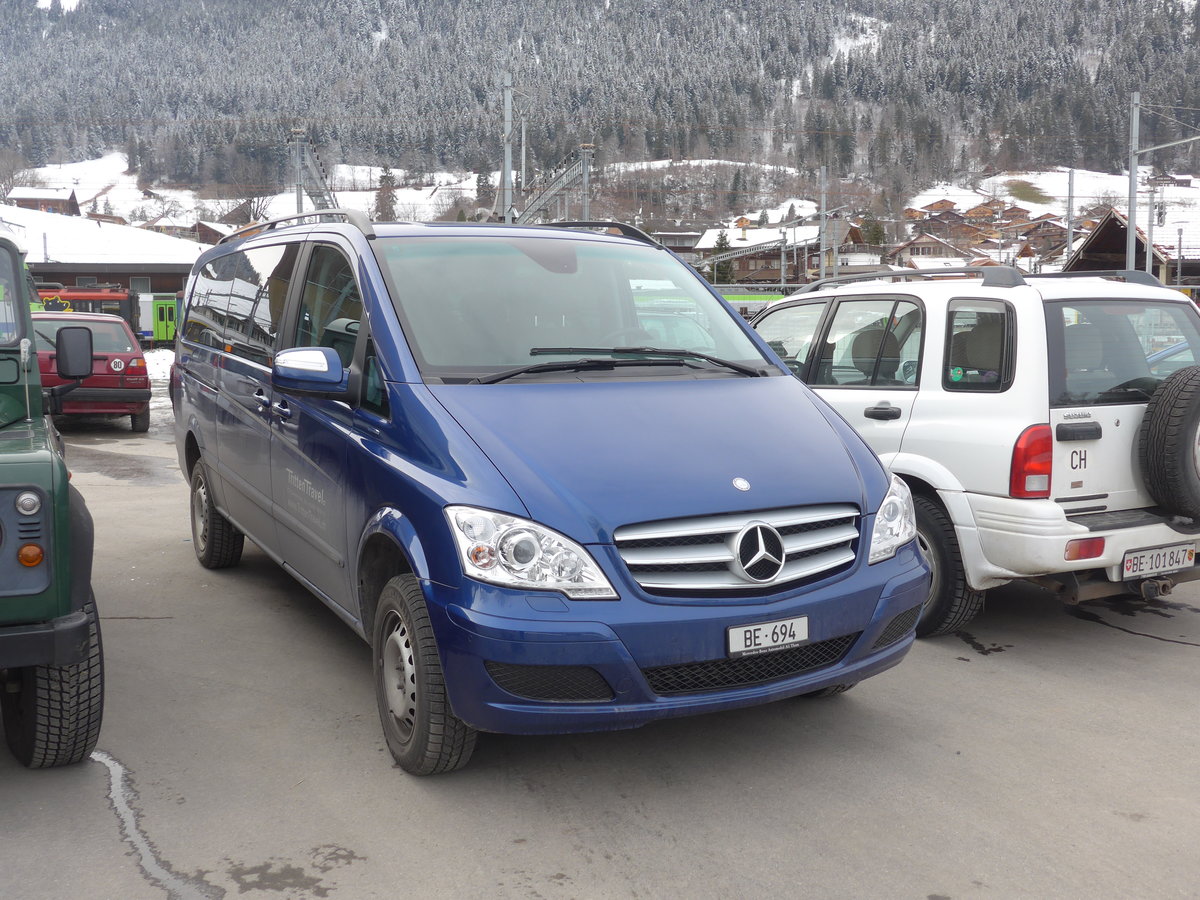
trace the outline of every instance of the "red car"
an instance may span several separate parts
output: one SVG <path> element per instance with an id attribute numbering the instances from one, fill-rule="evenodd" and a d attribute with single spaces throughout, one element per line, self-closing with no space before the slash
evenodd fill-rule
<path id="1" fill-rule="evenodd" d="M 33 319 L 42 385 L 47 388 L 67 382 L 58 376 L 55 361 L 55 342 L 58 329 L 66 325 L 88 327 L 93 334 L 93 373 L 77 388 L 63 397 L 62 412 L 66 415 L 130 415 L 133 432 L 145 432 L 149 429 L 151 387 L 147 368 L 139 343 L 128 324 L 117 315 L 71 312 L 33 312 Z"/>

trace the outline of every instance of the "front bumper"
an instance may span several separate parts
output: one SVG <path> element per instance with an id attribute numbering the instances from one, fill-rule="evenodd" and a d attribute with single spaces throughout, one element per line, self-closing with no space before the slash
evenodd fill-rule
<path id="1" fill-rule="evenodd" d="M 630 597 L 614 602 L 577 602 L 564 607 L 566 614 L 532 615 L 545 599 L 513 594 L 512 614 L 497 615 L 495 602 L 477 603 L 479 592 L 497 599 L 492 589 L 468 587 L 468 594 L 428 581 L 423 584 L 443 663 L 447 691 L 455 715 L 479 730 L 519 734 L 542 734 L 634 728 L 654 720 L 755 705 L 865 679 L 898 664 L 911 647 L 919 607 L 927 595 L 928 570 L 912 544 L 887 563 L 859 568 L 848 578 L 821 590 L 798 593 L 767 604 L 705 604 L 647 602 Z M 729 627 L 799 616 L 808 616 L 810 640 L 800 648 L 734 661 L 727 659 L 726 631 Z M 540 699 L 501 688 L 495 676 L 498 670 L 546 675 L 555 684 L 582 674 L 599 692 L 585 699 Z M 568 617 L 571 613 L 590 616 L 588 621 Z"/>
<path id="2" fill-rule="evenodd" d="M 42 623 L 14 626 L 0 627 L 0 668 L 19 668 L 37 665 L 63 666 L 81 662 L 86 656 L 89 647 L 90 633 L 88 617 L 83 611 L 75 611 L 65 616 Z"/>

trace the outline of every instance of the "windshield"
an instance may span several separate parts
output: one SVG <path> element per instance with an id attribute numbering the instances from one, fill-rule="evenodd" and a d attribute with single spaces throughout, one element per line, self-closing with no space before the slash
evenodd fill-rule
<path id="1" fill-rule="evenodd" d="M 19 290 L 21 273 L 16 256 L 6 247 L 0 246 L 0 346 L 13 345 L 21 335 L 17 313 L 17 304 L 21 299 Z"/>
<path id="2" fill-rule="evenodd" d="M 1050 351 L 1050 398 L 1052 407 L 1145 402 L 1162 379 L 1200 357 L 1200 322 L 1191 304 L 1117 300 L 1099 298 L 1047 304 L 1048 339 Z"/>
<path id="3" fill-rule="evenodd" d="M 45 351 L 54 351 L 58 328 L 69 326 L 80 326 L 89 328 L 92 332 L 94 353 L 130 353 L 134 351 L 134 345 L 122 322 L 60 318 L 51 319 L 43 318 L 35 318 L 33 323 L 37 349 Z"/>
<path id="4" fill-rule="evenodd" d="M 381 263 L 389 269 L 397 292 L 396 305 L 419 366 L 426 377 L 448 381 L 486 380 L 489 375 L 557 360 L 622 356 L 621 364 L 579 371 L 541 365 L 522 376 L 549 379 L 589 377 L 639 377 L 736 375 L 726 362 L 761 368 L 765 360 L 738 322 L 706 289 L 696 274 L 666 253 L 651 247 L 547 237 L 496 236 L 471 237 L 381 238 L 375 243 Z M 694 351 L 694 358 L 642 367 L 628 365 L 628 359 L 652 358 L 651 350 Z"/>

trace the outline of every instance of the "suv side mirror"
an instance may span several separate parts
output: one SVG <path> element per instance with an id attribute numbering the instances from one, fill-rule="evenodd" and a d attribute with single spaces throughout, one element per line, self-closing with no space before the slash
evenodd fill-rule
<path id="1" fill-rule="evenodd" d="M 82 326 L 64 326 L 56 333 L 56 366 L 58 374 L 62 379 L 79 380 L 92 375 L 93 337 L 90 329 Z"/>
<path id="2" fill-rule="evenodd" d="M 272 385 L 281 389 L 298 393 L 327 394 L 344 393 L 348 388 L 348 376 L 336 351 L 328 347 L 306 347 L 282 350 L 276 356 L 272 369 Z"/>

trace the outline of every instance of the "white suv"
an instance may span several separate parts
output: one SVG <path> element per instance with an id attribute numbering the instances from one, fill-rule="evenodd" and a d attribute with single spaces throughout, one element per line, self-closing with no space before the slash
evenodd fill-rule
<path id="1" fill-rule="evenodd" d="M 795 373 L 841 413 L 914 494 L 920 543 L 933 569 L 932 587 L 916 631 L 925 636 L 957 631 L 982 609 L 986 590 L 1020 578 L 1054 589 L 1067 604 L 1128 592 L 1151 599 L 1169 592 L 1175 582 L 1200 578 L 1195 556 L 1200 524 L 1200 371 L 1200 314 L 1188 298 L 1141 272 L 1073 273 L 1069 276 L 1023 276 L 1010 267 L 896 274 L 825 280 L 769 306 L 753 325 Z"/>

